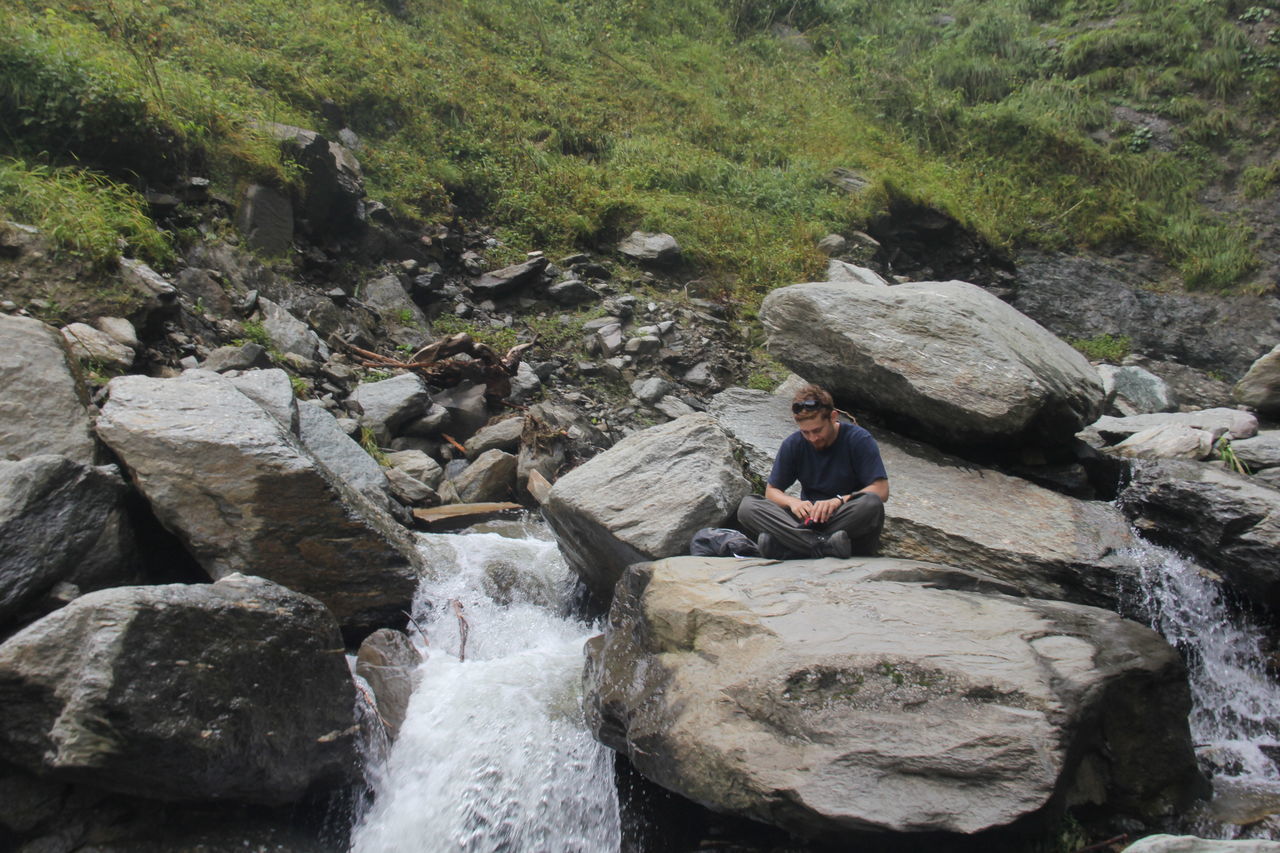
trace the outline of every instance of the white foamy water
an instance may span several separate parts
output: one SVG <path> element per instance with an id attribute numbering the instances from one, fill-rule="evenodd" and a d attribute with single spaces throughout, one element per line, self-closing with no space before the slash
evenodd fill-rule
<path id="1" fill-rule="evenodd" d="M 1267 674 L 1262 630 L 1227 606 L 1220 583 L 1195 563 L 1166 549 L 1148 545 L 1129 554 L 1140 570 L 1143 597 L 1139 604 L 1149 624 L 1181 651 L 1188 664 L 1193 706 L 1190 718 L 1191 734 L 1203 767 L 1212 776 L 1216 793 L 1240 801 L 1271 802 L 1280 808 L 1280 770 L 1267 754 L 1280 755 L 1280 689 Z M 1269 805 L 1258 812 L 1274 811 Z"/>
<path id="2" fill-rule="evenodd" d="M 595 632 L 590 625 L 564 616 L 574 584 L 554 542 L 538 525 L 507 525 L 502 532 L 421 535 L 421 547 L 439 578 L 420 587 L 414 616 L 430 641 L 406 720 L 385 764 L 372 770 L 375 801 L 353 833 L 352 853 L 413 853 L 551 851 L 590 853 L 619 849 L 620 823 L 610 752 L 588 735 L 582 720 L 580 684 L 584 641 Z M 464 637 L 453 601 L 459 602 L 467 625 L 464 661 L 459 659 Z"/>

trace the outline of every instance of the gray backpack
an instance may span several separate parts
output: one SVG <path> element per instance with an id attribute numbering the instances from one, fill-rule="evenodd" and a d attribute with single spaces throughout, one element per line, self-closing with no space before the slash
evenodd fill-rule
<path id="1" fill-rule="evenodd" d="M 739 557 L 760 557 L 761 554 L 755 542 L 740 531 L 727 528 L 704 528 L 696 532 L 691 539 L 689 553 L 694 556 Z"/>

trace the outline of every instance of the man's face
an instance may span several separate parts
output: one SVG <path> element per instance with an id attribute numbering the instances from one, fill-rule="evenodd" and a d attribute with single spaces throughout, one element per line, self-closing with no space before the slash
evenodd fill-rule
<path id="1" fill-rule="evenodd" d="M 836 414 L 833 410 L 825 415 L 803 419 L 796 417 L 796 424 L 805 439 L 817 450 L 823 450 L 830 446 L 836 438 L 838 429 L 836 418 Z"/>

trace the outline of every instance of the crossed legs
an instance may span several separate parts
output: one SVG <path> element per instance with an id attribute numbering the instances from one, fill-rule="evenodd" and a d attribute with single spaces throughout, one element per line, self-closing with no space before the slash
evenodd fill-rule
<path id="1" fill-rule="evenodd" d="M 860 493 L 836 510 L 826 523 L 812 528 L 803 527 L 790 511 L 758 495 L 749 495 L 740 502 L 737 514 L 738 522 L 752 537 L 767 532 L 777 548 L 785 550 L 788 558 L 802 558 L 822 556 L 822 538 L 844 529 L 852 543 L 852 554 L 856 556 L 870 556 L 877 550 L 884 519 L 884 507 L 879 497 L 870 493 Z"/>

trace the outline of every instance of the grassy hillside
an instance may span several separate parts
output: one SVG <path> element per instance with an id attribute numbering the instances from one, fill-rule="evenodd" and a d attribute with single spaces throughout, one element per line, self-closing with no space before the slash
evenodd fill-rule
<path id="1" fill-rule="evenodd" d="M 1280 100 L 1280 10 L 1226 0 L 679 0 L 368 0 L 104 0 L 11 0 L 0 13 L 0 199 L 9 216 L 46 225 L 63 243 L 108 263 L 120 235 L 135 253 L 163 264 L 182 235 L 148 235 L 146 208 L 132 191 L 186 174 L 209 176 L 224 194 L 249 180 L 289 183 L 291 167 L 254 123 L 275 120 L 331 132 L 324 101 L 332 101 L 360 137 L 370 193 L 406 219 L 445 219 L 450 206 L 495 225 L 512 256 L 532 248 L 567 252 L 641 227 L 674 233 L 714 285 L 753 301 L 773 286 L 811 277 L 824 265 L 813 244 L 825 233 L 859 228 L 899 198 L 939 207 L 999 247 L 1137 246 L 1166 256 L 1194 288 L 1247 287 L 1255 257 L 1249 228 L 1200 204 L 1201 190 L 1214 183 L 1243 198 L 1274 194 L 1280 181 L 1280 165 L 1255 154 L 1277 147 L 1274 107 Z M 871 182 L 855 197 L 826 180 L 836 167 L 856 170 Z"/>

